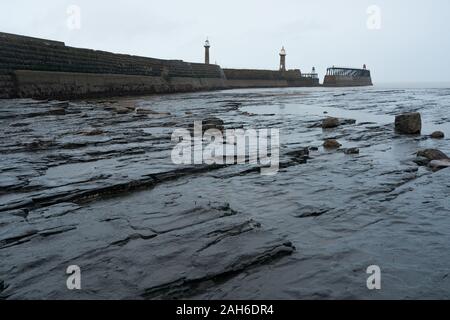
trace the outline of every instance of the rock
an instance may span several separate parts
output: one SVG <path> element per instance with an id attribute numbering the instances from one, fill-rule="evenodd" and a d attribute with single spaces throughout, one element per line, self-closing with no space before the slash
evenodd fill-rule
<path id="1" fill-rule="evenodd" d="M 400 133 L 407 134 L 420 134 L 422 128 L 421 117 L 420 113 L 408 113 L 396 116 L 395 121 L 395 130 Z"/>
<path id="2" fill-rule="evenodd" d="M 9 125 L 11 126 L 9 127 L 23 127 L 28 126 L 31 124 L 29 123 L 14 123 Z"/>
<path id="3" fill-rule="evenodd" d="M 324 119 L 322 123 L 322 128 L 326 129 L 338 127 L 340 124 L 340 122 L 338 118 L 331 117 L 327 117 L 329 118 Z"/>
<path id="4" fill-rule="evenodd" d="M 141 115 L 146 115 L 163 116 L 169 116 L 172 114 L 168 112 L 156 112 L 152 110 L 148 109 L 145 109 L 139 108 L 137 109 L 136 110 L 136 114 Z"/>
<path id="5" fill-rule="evenodd" d="M 353 154 L 359 154 L 360 151 L 359 148 L 347 148 L 349 149 L 344 149 L 344 153 L 348 155 Z"/>
<path id="6" fill-rule="evenodd" d="M 445 168 L 450 167 L 450 159 L 445 159 L 443 160 L 434 160 L 429 163 L 429 167 L 434 171 L 437 171 Z"/>
<path id="7" fill-rule="evenodd" d="M 291 151 L 285 154 L 295 159 L 301 160 L 305 160 L 309 159 L 309 148 L 302 148 L 302 149 Z"/>
<path id="8" fill-rule="evenodd" d="M 50 109 L 48 113 L 50 114 L 48 115 L 65 115 L 66 113 L 65 109 L 63 108 L 52 108 L 54 109 Z"/>
<path id="9" fill-rule="evenodd" d="M 315 146 L 313 146 L 309 147 L 309 150 L 312 151 L 318 151 L 319 149 L 319 148 Z"/>
<path id="10" fill-rule="evenodd" d="M 83 132 L 82 134 L 86 136 L 95 136 L 104 134 L 104 131 L 100 129 L 94 129 L 94 130 Z"/>
<path id="11" fill-rule="evenodd" d="M 333 139 L 327 139 L 326 141 L 325 139 L 324 145 L 323 143 L 324 148 L 331 149 L 336 149 L 342 146 L 337 140 Z"/>
<path id="12" fill-rule="evenodd" d="M 419 166 L 425 166 L 429 164 L 430 160 L 424 157 L 423 157 L 420 156 L 416 158 L 412 161 L 415 163 Z"/>
<path id="13" fill-rule="evenodd" d="M 126 114 L 131 112 L 132 110 L 128 108 L 117 106 L 118 107 L 114 107 L 114 111 L 118 114 Z"/>
<path id="14" fill-rule="evenodd" d="M 294 215 L 294 217 L 299 218 L 303 218 L 318 217 L 330 211 L 331 209 L 323 207 L 303 206 L 305 207 L 300 208 L 298 212 Z"/>
<path id="15" fill-rule="evenodd" d="M 216 117 L 210 117 L 202 120 L 202 131 L 203 133 L 211 129 L 216 129 L 222 132 L 224 131 L 224 121 Z M 191 129 L 194 129 L 194 125 L 192 123 L 191 125 Z"/>
<path id="16" fill-rule="evenodd" d="M 145 115 L 154 114 L 155 112 L 149 109 L 138 108 L 134 111 L 136 111 L 136 114 L 141 115 Z"/>
<path id="17" fill-rule="evenodd" d="M 41 150 L 46 149 L 53 145 L 54 142 L 51 140 L 43 140 L 37 139 L 33 141 L 32 142 L 25 144 L 26 149 L 34 151 L 35 150 Z"/>
<path id="18" fill-rule="evenodd" d="M 435 149 L 425 149 L 427 150 L 422 150 L 417 153 L 417 157 L 422 157 L 427 159 L 431 161 L 434 160 L 442 160 L 449 159 L 448 156 L 439 150 Z"/>
<path id="19" fill-rule="evenodd" d="M 69 101 L 58 101 L 60 102 L 53 103 L 52 106 L 60 108 L 64 108 L 69 107 L 70 103 Z"/>
<path id="20" fill-rule="evenodd" d="M 436 139 L 441 139 L 445 137 L 444 133 L 440 131 L 437 131 L 433 132 L 430 136 L 431 138 Z"/>
<path id="21" fill-rule="evenodd" d="M 351 125 L 356 123 L 356 120 L 354 119 L 344 119 L 340 121 L 340 125 Z"/>
<path id="22" fill-rule="evenodd" d="M 172 114 L 169 112 L 154 112 L 153 114 L 156 116 L 169 116 Z"/>

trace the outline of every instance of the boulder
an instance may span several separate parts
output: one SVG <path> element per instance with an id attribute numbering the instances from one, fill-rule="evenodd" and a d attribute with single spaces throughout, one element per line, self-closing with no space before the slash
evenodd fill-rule
<path id="1" fill-rule="evenodd" d="M 400 133 L 407 134 L 420 134 L 422 128 L 421 117 L 420 113 L 415 112 L 417 113 L 408 113 L 396 116 L 395 121 L 395 130 Z"/>
<path id="2" fill-rule="evenodd" d="M 337 149 L 342 146 L 337 140 L 333 139 L 327 139 L 326 141 L 325 139 L 324 145 L 323 143 L 324 148 L 329 149 Z"/>
<path id="3" fill-rule="evenodd" d="M 430 136 L 431 138 L 436 139 L 441 139 L 445 137 L 444 133 L 440 131 L 437 131 L 433 132 Z"/>
<path id="4" fill-rule="evenodd" d="M 327 117 L 327 118 L 323 120 L 322 124 L 322 128 L 327 129 L 331 128 L 335 128 L 339 126 L 340 124 L 340 122 L 338 118 L 331 117 Z"/>
<path id="5" fill-rule="evenodd" d="M 426 150 L 421 150 L 417 153 L 417 157 L 420 157 L 425 158 L 431 161 L 434 160 L 442 160 L 449 159 L 448 156 L 441 151 L 436 149 L 424 149 Z"/>

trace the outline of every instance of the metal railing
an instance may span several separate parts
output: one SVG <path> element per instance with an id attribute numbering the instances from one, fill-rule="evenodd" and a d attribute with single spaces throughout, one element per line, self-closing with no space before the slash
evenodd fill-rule
<path id="1" fill-rule="evenodd" d="M 347 68 L 335 67 L 331 67 L 333 68 L 328 68 L 327 71 L 326 75 L 333 76 L 342 76 L 361 77 L 370 77 L 370 70 L 364 69 Z"/>
<path id="2" fill-rule="evenodd" d="M 302 73 L 301 76 L 306 78 L 310 78 L 317 79 L 319 78 L 317 73 Z"/>

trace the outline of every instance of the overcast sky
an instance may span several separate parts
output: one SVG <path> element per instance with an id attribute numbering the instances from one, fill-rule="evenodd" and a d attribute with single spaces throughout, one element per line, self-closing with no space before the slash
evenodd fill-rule
<path id="1" fill-rule="evenodd" d="M 211 42 L 211 61 L 230 68 L 278 69 L 279 51 L 284 44 L 287 51 L 287 68 L 300 68 L 304 72 L 310 72 L 312 65 L 316 67 L 322 78 L 327 67 L 334 65 L 361 67 L 365 62 L 371 70 L 375 82 L 397 82 L 450 81 L 450 0 L 370 0 L 314 0 L 229 0 L 225 1 L 203 0 L 39 0 L 2 0 L 0 4 L 0 31 L 64 41 L 68 45 L 168 59 L 181 59 L 186 61 L 203 62 L 203 43 L 207 36 Z M 80 8 L 80 29 L 77 28 L 76 12 L 67 10 L 72 4 Z"/>

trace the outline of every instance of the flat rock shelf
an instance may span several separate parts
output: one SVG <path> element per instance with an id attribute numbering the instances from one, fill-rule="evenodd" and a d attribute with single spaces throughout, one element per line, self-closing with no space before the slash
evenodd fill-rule
<path id="1" fill-rule="evenodd" d="M 444 112 L 450 103 L 450 89 L 353 89 L 296 88 L 292 89 L 248 89 L 128 98 L 70 101 L 0 100 L 0 297 L 7 299 L 129 299 L 232 298 L 236 299 L 363 298 L 450 298 L 450 202 L 450 169 L 435 171 L 414 163 L 416 151 L 423 149 L 438 149 L 450 155 L 448 113 Z M 275 176 L 262 176 L 254 165 L 176 165 L 170 160 L 174 145 L 170 136 L 176 128 L 192 128 L 194 120 L 219 119 L 225 128 L 280 128 L 280 170 Z M 394 131 L 395 114 L 419 111 L 423 117 L 422 135 L 401 135 Z M 383 290 L 375 292 L 366 289 L 366 268 L 374 263 L 382 268 Z M 82 275 L 82 290 L 68 291 L 66 268 L 78 264 Z M 328 117 L 339 118 L 338 126 L 322 129 L 322 121 Z M 336 149 L 326 149 L 321 146 L 328 139 L 336 139 L 342 146 Z M 428 136 L 437 129 L 446 134 L 444 139 L 432 139 Z"/>

